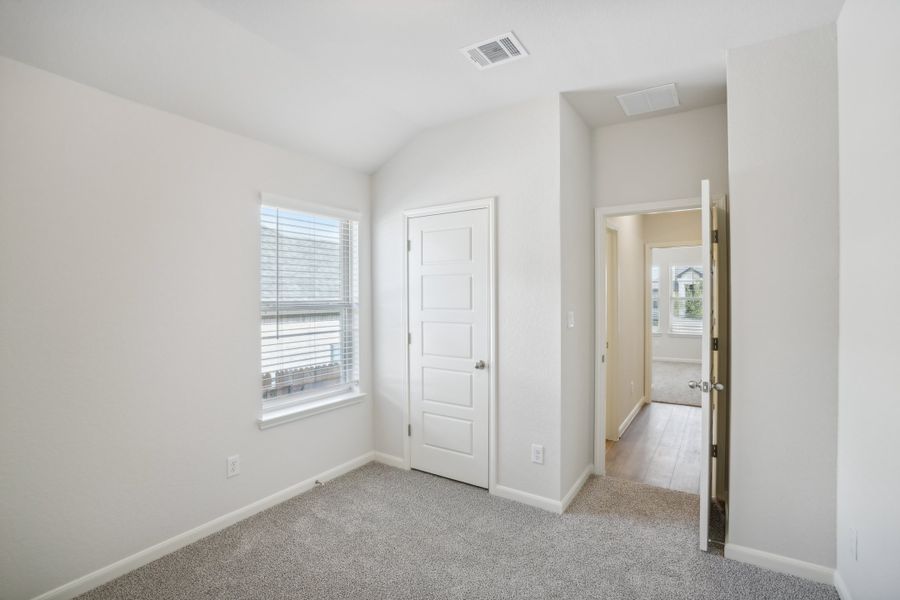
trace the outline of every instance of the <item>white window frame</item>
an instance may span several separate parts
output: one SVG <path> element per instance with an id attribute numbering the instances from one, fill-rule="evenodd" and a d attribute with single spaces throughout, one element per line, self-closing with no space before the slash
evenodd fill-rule
<path id="1" fill-rule="evenodd" d="M 668 283 L 668 296 L 669 300 L 668 313 L 668 335 L 672 337 L 688 337 L 693 338 L 702 336 L 702 320 L 701 318 L 699 330 L 695 332 L 689 331 L 680 331 L 675 328 L 676 318 L 674 315 L 675 302 L 674 289 L 675 275 L 674 273 L 677 267 L 698 270 L 702 271 L 702 265 L 681 265 L 669 264 Z M 705 285 L 706 281 L 706 275 L 702 274 L 700 281 Z M 702 296 L 700 299 L 702 306 Z"/>
<path id="2" fill-rule="evenodd" d="M 337 389 L 326 390 L 317 394 L 313 393 L 287 396 L 283 398 L 266 401 L 258 397 L 261 407 L 257 422 L 260 429 L 264 429 L 361 402 L 365 399 L 366 394 L 361 390 L 359 384 L 348 384 Z M 256 215 L 259 220 L 261 206 L 269 206 L 319 217 L 356 221 L 362 236 L 362 212 L 333 207 L 275 194 L 261 193 Z M 364 345 L 360 338 L 355 349 L 360 372 L 364 361 L 361 352 Z M 257 346 L 260 350 L 255 367 L 257 374 L 262 361 L 261 348 L 257 341 Z M 262 320 L 261 305 L 257 311 L 258 324 L 257 331 L 261 330 Z M 261 277 L 258 269 L 257 285 L 261 285 Z M 257 298 L 261 300 L 261 288 L 257 288 Z M 262 225 L 257 221 L 257 236 Z M 360 269 L 363 263 L 362 257 L 358 256 Z M 357 311 L 358 319 L 362 311 L 361 305 Z M 258 256 L 257 270 L 261 262 Z M 358 242 L 357 252 L 359 256 L 360 250 Z M 362 338 L 362 330 L 358 333 Z"/>

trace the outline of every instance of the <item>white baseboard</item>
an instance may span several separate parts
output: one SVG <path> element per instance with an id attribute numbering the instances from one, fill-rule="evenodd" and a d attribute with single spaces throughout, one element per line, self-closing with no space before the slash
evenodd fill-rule
<path id="1" fill-rule="evenodd" d="M 490 493 L 499 497 L 515 501 L 545 510 L 559 514 L 563 513 L 561 501 L 559 501 L 500 485 L 495 485 Z"/>
<path id="2" fill-rule="evenodd" d="M 774 571 L 796 576 L 817 582 L 831 585 L 835 583 L 835 570 L 832 568 L 747 547 L 726 543 L 724 552 L 726 558 L 750 564 Z"/>
<path id="3" fill-rule="evenodd" d="M 841 600 L 853 600 L 852 596 L 843 579 L 839 571 L 836 568 L 834 571 L 834 581 L 833 583 Z"/>
<path id="4" fill-rule="evenodd" d="M 561 500 L 561 513 L 565 512 L 565 511 L 580 491 L 594 470 L 593 464 L 588 464 L 570 489 Z"/>
<path id="5" fill-rule="evenodd" d="M 696 364 L 701 364 L 701 359 L 684 358 L 666 357 L 652 357 L 652 361 L 664 362 L 673 363 Z"/>
<path id="6" fill-rule="evenodd" d="M 374 453 L 374 461 L 389 466 L 405 470 L 409 470 L 409 469 L 404 458 L 376 451 Z"/>
<path id="7" fill-rule="evenodd" d="M 618 438 L 620 439 L 630 425 L 641 409 L 646 402 L 646 397 L 642 396 L 640 400 L 634 407 L 629 414 L 625 419 L 618 429 Z"/>
<path id="8" fill-rule="evenodd" d="M 335 467 L 210 521 L 192 529 L 177 535 L 37 596 L 32 600 L 68 600 L 75 597 L 185 546 L 219 531 L 253 515 L 312 489 L 317 481 L 327 481 L 349 472 L 370 462 L 375 458 L 375 453 L 371 451 Z"/>
<path id="9" fill-rule="evenodd" d="M 581 489 L 594 470 L 594 464 L 586 466 L 574 484 L 560 501 L 497 484 L 489 492 L 499 497 L 515 501 L 561 515 L 566 509 Z"/>

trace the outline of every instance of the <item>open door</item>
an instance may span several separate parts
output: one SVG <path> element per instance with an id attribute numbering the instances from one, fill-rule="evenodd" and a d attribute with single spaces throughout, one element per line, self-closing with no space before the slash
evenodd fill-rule
<path id="1" fill-rule="evenodd" d="M 720 393 L 724 391 L 725 360 L 720 360 L 719 329 L 726 326 L 720 318 L 720 302 L 724 310 L 726 282 L 720 280 L 722 275 L 718 266 L 719 222 L 724 220 L 724 199 L 716 201 L 711 200 L 709 181 L 704 179 L 701 183 L 701 209 L 704 282 L 702 292 L 702 300 L 704 313 L 701 348 L 701 381 L 690 381 L 689 386 L 701 390 L 701 453 L 699 547 L 705 552 L 708 548 L 709 540 L 710 510 L 715 482 L 717 465 L 713 462 L 717 453 L 717 438 L 722 429 L 716 425 L 721 417 L 716 410 Z"/>

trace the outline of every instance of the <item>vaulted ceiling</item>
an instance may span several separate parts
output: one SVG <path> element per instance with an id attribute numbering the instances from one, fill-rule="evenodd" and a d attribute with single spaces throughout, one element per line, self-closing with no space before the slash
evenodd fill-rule
<path id="1" fill-rule="evenodd" d="M 270 143 L 319 156 L 370 173 L 419 131 L 445 122 L 541 96 L 563 92 L 593 126 L 627 120 L 614 100 L 615 94 L 669 82 L 678 84 L 683 110 L 725 101 L 725 50 L 835 21 L 843 0 L 103 0 L 0 0 L 0 54 L 139 102 Z M 512 29 L 531 54 L 527 59 L 483 71 L 476 70 L 457 49 Z"/>

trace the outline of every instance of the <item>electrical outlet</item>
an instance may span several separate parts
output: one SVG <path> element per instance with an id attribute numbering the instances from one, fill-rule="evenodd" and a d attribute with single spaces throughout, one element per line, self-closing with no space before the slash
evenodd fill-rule
<path id="1" fill-rule="evenodd" d="M 849 550 L 851 558 L 855 561 L 858 561 L 858 530 L 852 529 L 850 533 L 850 539 Z"/>
<path id="2" fill-rule="evenodd" d="M 229 478 L 236 476 L 240 473 L 240 456 L 238 455 L 228 456 L 226 463 L 226 477 Z"/>
<path id="3" fill-rule="evenodd" d="M 544 446 L 537 444 L 531 444 L 531 461 L 536 464 L 544 464 Z"/>

